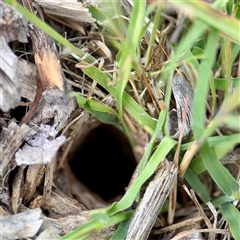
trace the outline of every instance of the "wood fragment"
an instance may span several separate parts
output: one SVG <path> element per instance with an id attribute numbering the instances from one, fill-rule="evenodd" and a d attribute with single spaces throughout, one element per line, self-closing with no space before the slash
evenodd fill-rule
<path id="1" fill-rule="evenodd" d="M 44 0 L 36 0 L 36 3 L 43 8 L 45 13 L 48 14 L 58 17 L 55 19 L 63 19 L 66 21 L 71 22 L 83 23 L 81 22 L 88 23 L 92 23 L 96 21 L 91 17 L 91 14 L 87 8 L 83 6 L 82 2 L 78 2 L 73 0 L 64 1 L 54 0 L 50 1 Z"/>
<path id="2" fill-rule="evenodd" d="M 168 162 L 168 160 L 164 159 L 161 164 L 161 168 L 158 171 L 154 178 L 150 183 L 147 188 L 143 197 L 135 212 L 130 224 L 129 229 L 127 233 L 126 240 L 143 240 L 147 239 L 159 213 L 163 205 L 171 190 L 173 185 L 176 181 L 177 175 L 177 168 L 173 162 Z"/>
<path id="3" fill-rule="evenodd" d="M 5 180 L 8 175 L 12 169 L 16 168 L 16 163 L 14 160 L 14 155 L 15 153 L 23 143 L 24 141 L 30 133 L 35 131 L 25 124 L 20 127 L 13 121 L 11 121 L 8 126 L 8 128 L 3 128 L 0 137 L 0 187 L 3 187 L 5 184 Z"/>
<path id="4" fill-rule="evenodd" d="M 20 91 L 21 83 L 23 76 L 22 70 L 19 66 L 18 61 L 18 57 L 13 53 L 8 44 L 11 41 L 17 41 L 26 43 L 28 34 L 27 29 L 27 20 L 20 14 L 3 1 L 0 1 L 0 34 L 1 32 L 0 41 L 0 59 L 1 63 L 0 70 L 0 95 L 2 100 L 0 102 L 0 109 L 5 112 L 9 110 L 18 106 L 20 99 Z"/>
<path id="5" fill-rule="evenodd" d="M 39 230 L 42 224 L 43 220 L 40 218 L 41 214 L 41 210 L 38 208 L 39 209 L 30 210 L 26 212 L 20 213 L 14 215 L 6 216 L 1 217 L 0 220 L 1 229 L 0 234 L 0 239 L 12 240 L 13 239 L 19 239 L 33 237 Z"/>
<path id="6" fill-rule="evenodd" d="M 62 71 L 60 62 L 54 42 L 50 36 L 49 36 L 43 31 L 34 25 L 30 23 L 28 25 L 29 32 L 32 40 L 34 53 L 35 62 L 37 67 L 38 73 L 37 93 L 33 103 L 31 106 L 29 111 L 22 120 L 20 124 L 27 123 L 34 115 L 40 102 L 41 94 L 46 102 L 53 105 L 56 104 L 67 112 L 68 102 L 66 94 L 67 92 L 67 84 Z M 30 1 L 23 0 L 23 4 L 29 11 L 33 12 L 32 2 Z"/>
<path id="7" fill-rule="evenodd" d="M 17 169 L 17 172 L 15 176 L 14 177 L 12 184 L 11 202 L 11 206 L 13 210 L 14 213 L 17 213 L 20 206 L 22 202 L 23 193 L 22 189 L 23 190 L 24 171 L 24 170 L 26 166 L 24 164 Z"/>
<path id="8" fill-rule="evenodd" d="M 0 28 L 1 36 L 5 37 L 6 42 L 11 42 L 16 40 L 20 42 L 27 43 L 27 37 L 28 33 L 27 26 L 27 21 L 20 13 L 16 11 L 6 3 L 2 0 L 0 3 L 0 23 L 1 21 Z"/>
<path id="9" fill-rule="evenodd" d="M 182 119 L 184 114 L 183 114 L 186 103 L 186 98 L 188 95 L 188 104 L 186 117 L 186 121 L 184 125 L 183 132 L 183 141 L 185 141 L 191 137 L 192 135 L 192 112 L 193 102 L 194 92 L 189 75 L 187 71 L 186 66 L 182 65 L 179 69 L 175 74 L 173 79 L 172 90 L 175 99 L 176 105 L 176 109 L 171 110 L 169 113 L 169 119 L 168 123 L 169 135 L 173 137 L 174 139 L 178 139 L 180 135 L 183 119 Z"/>
<path id="10" fill-rule="evenodd" d="M 2 100 L 0 102 L 0 109 L 5 112 L 6 112 L 12 108 L 15 108 L 19 104 L 21 96 L 20 95 L 22 76 L 23 75 L 18 65 L 18 59 L 12 51 L 8 45 L 7 41 L 1 36 L 0 37 L 0 59 L 1 63 L 0 68 L 0 95 Z"/>
<path id="11" fill-rule="evenodd" d="M 203 220 L 203 217 L 201 216 L 196 216 L 198 217 L 191 218 L 169 226 L 167 226 L 161 229 L 153 231 L 153 235 L 159 235 L 163 233 L 170 232 L 174 231 L 175 230 L 183 227 L 195 225 L 198 221 L 199 222 Z"/>
<path id="12" fill-rule="evenodd" d="M 45 172 L 46 166 L 41 164 L 37 164 L 35 165 L 31 165 L 29 166 L 26 174 L 26 178 L 25 182 L 24 187 L 23 199 L 24 203 L 29 203 L 31 200 L 35 192 L 37 187 L 40 185 L 43 180 Z"/>

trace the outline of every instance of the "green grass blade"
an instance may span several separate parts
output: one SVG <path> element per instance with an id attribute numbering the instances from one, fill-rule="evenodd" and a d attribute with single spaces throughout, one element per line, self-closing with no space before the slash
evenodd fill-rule
<path id="1" fill-rule="evenodd" d="M 181 39 L 179 44 L 176 50 L 176 57 L 179 58 L 185 51 L 189 49 L 189 46 L 193 46 L 195 41 L 196 41 L 203 35 L 207 28 L 207 25 L 206 25 L 201 22 L 195 22 L 191 27 L 185 36 Z M 173 60 L 171 56 L 171 61 Z"/>
<path id="2" fill-rule="evenodd" d="M 218 32 L 215 30 L 213 28 L 208 38 L 207 45 L 205 49 L 205 53 L 206 57 L 202 62 L 199 69 L 200 71 L 197 82 L 195 90 L 193 109 L 193 130 L 195 138 L 198 139 L 200 138 L 205 128 L 204 126 L 205 116 L 205 100 L 207 95 L 208 87 L 209 77 L 211 73 L 211 68 L 215 60 L 215 55 L 218 44 Z"/>
<path id="3" fill-rule="evenodd" d="M 116 240 L 125 239 L 130 223 L 130 220 L 126 220 L 126 221 L 121 222 L 118 227 L 114 234 L 111 238 L 110 240 Z"/>
<path id="4" fill-rule="evenodd" d="M 109 215 L 112 215 L 127 208 L 131 206 L 133 202 L 141 187 L 144 183 L 154 172 L 157 167 L 164 158 L 168 153 L 176 144 L 177 142 L 171 138 L 167 136 L 165 137 L 164 137 L 160 144 L 148 162 L 146 166 L 140 175 L 139 175 L 120 201 L 116 203 L 113 203 L 111 207 L 109 207 L 107 211 Z"/>
<path id="5" fill-rule="evenodd" d="M 116 117 L 117 116 L 118 118 L 118 114 L 114 110 L 107 106 L 97 102 L 91 99 L 87 99 L 83 97 L 80 94 L 73 92 L 72 93 L 68 95 L 71 97 L 76 97 L 79 107 L 84 107 L 90 114 L 94 116 L 100 121 L 106 124 L 110 124 L 121 130 L 122 130 L 120 126 L 119 122 Z"/>
<path id="6" fill-rule="evenodd" d="M 149 63 L 149 62 L 152 52 L 154 41 L 155 43 L 157 29 L 159 26 L 160 21 L 161 17 L 161 8 L 162 7 L 158 6 L 156 12 L 156 14 L 154 18 L 154 22 L 153 27 L 150 38 L 149 44 L 147 50 L 145 63 L 145 67 L 147 67 Z"/>
<path id="7" fill-rule="evenodd" d="M 236 42 L 234 43 L 240 44 L 239 31 L 240 27 L 240 23 L 236 18 L 228 16 L 221 12 L 215 9 L 209 4 L 199 1 L 177 1 L 171 0 L 168 2 L 170 2 L 182 10 L 186 10 L 186 12 L 194 16 L 208 25 L 220 31 L 227 38 L 231 41 Z"/>
<path id="8" fill-rule="evenodd" d="M 213 151 L 208 145 L 206 142 L 200 149 L 200 153 L 202 158 L 202 160 L 207 170 L 211 176 L 214 181 L 223 192 L 234 199 L 238 199 L 240 198 L 239 187 L 238 183 L 236 181 L 230 173 L 221 163 L 217 158 Z"/>
<path id="9" fill-rule="evenodd" d="M 152 135 L 155 129 L 156 125 L 156 121 L 155 121 L 142 109 L 140 105 L 139 105 L 128 94 L 124 92 L 123 95 L 123 103 L 124 107 L 130 114 L 146 131 Z M 111 81 L 109 77 L 107 75 L 97 68 L 93 66 L 90 67 L 82 68 L 82 71 L 89 77 L 97 82 L 104 88 L 116 99 L 117 95 L 117 91 L 115 87 L 111 85 Z"/>
<path id="10" fill-rule="evenodd" d="M 63 240 L 71 240 L 76 239 L 81 240 L 87 237 L 89 233 L 102 229 L 105 225 L 103 222 L 100 222 L 94 219 L 95 220 L 91 220 L 79 228 L 68 234 L 67 234 L 60 239 Z"/>
<path id="11" fill-rule="evenodd" d="M 129 211 L 118 214 L 114 216 L 108 216 L 101 210 L 95 210 L 94 214 L 92 215 L 93 219 L 81 226 L 77 229 L 61 238 L 61 240 L 83 239 L 85 238 L 91 233 L 95 231 L 103 229 L 103 228 L 111 226 L 123 221 L 127 220 L 132 216 L 133 212 L 134 211 Z"/>
<path id="12" fill-rule="evenodd" d="M 191 168 L 189 167 L 186 172 L 184 176 L 184 177 L 188 183 L 195 192 L 201 199 L 204 203 L 210 201 L 210 196 L 208 192 L 205 187 L 194 172 L 193 172 Z"/>
<path id="13" fill-rule="evenodd" d="M 190 169 L 197 175 L 201 174 L 202 172 L 206 171 L 206 168 L 202 161 L 202 160 L 201 156 L 198 156 L 198 157 L 191 161 L 190 165 L 189 166 Z"/>
<path id="14" fill-rule="evenodd" d="M 142 29 L 144 25 L 145 10 L 146 6 L 146 1 L 142 0 L 143 1 L 136 0 L 138 1 L 134 1 L 134 4 L 131 15 L 131 19 L 129 25 L 126 39 L 123 46 L 118 55 L 119 55 L 119 72 L 117 84 L 117 94 L 116 98 L 118 106 L 118 109 L 120 117 L 122 117 L 123 93 L 129 78 L 130 72 L 133 65 L 136 60 L 137 49 L 139 44 L 141 33 L 142 35 Z"/>
<path id="15" fill-rule="evenodd" d="M 221 207 L 223 205 L 227 203 L 232 203 L 233 199 L 232 201 L 232 198 L 226 195 L 222 195 L 218 197 L 213 200 L 212 199 L 212 204 L 215 206 Z"/>
<path id="16" fill-rule="evenodd" d="M 231 142 L 233 145 L 236 144 L 240 143 L 240 139 L 239 134 L 231 134 L 233 135 L 225 136 L 217 136 L 209 137 L 207 140 L 208 144 L 210 147 L 214 147 L 225 142 Z M 186 151 L 190 145 L 191 143 L 192 142 L 188 143 L 182 144 L 181 149 L 181 151 Z"/>
<path id="17" fill-rule="evenodd" d="M 240 226 L 240 213 L 238 209 L 232 204 L 228 203 L 223 205 L 220 210 L 222 214 L 224 219 L 228 222 L 230 229 L 230 231 L 234 239 L 240 239 L 240 230 L 239 232 Z"/>
<path id="18" fill-rule="evenodd" d="M 159 135 L 159 134 L 162 129 L 164 122 L 166 119 L 167 112 L 168 111 L 165 110 L 161 111 L 159 117 L 156 128 L 153 135 L 152 136 L 144 155 L 140 163 L 139 169 L 138 172 L 140 174 L 142 172 L 146 165 L 148 160 L 151 155 L 154 145 L 156 140 Z"/>
<path id="19" fill-rule="evenodd" d="M 93 6 L 89 6 L 88 8 L 90 13 L 92 14 L 92 17 L 96 19 L 98 24 L 106 30 L 113 38 L 116 37 L 120 40 L 116 41 L 118 40 L 111 40 L 112 44 L 118 49 L 120 49 L 122 45 L 120 43 L 124 41 L 124 37 L 123 35 L 119 30 L 118 28 L 111 19 L 98 9 Z"/>

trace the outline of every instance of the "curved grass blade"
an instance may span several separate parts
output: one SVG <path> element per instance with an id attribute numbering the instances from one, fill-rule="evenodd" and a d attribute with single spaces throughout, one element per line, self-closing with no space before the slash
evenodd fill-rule
<path id="1" fill-rule="evenodd" d="M 202 147 L 200 148 L 200 152 L 202 159 L 203 162 L 207 170 L 211 176 L 214 181 L 223 192 L 230 197 L 234 199 L 240 199 L 240 197 L 239 186 L 237 182 L 230 173 L 221 163 L 217 158 L 213 151 L 208 145 L 207 143 L 204 143 Z"/>
<path id="2" fill-rule="evenodd" d="M 93 215 L 93 219 L 81 226 L 77 229 L 61 238 L 61 240 L 69 240 L 76 239 L 80 240 L 85 238 L 92 232 L 103 229 L 103 228 L 111 226 L 123 221 L 127 220 L 132 216 L 133 212 L 134 211 L 129 211 L 118 214 L 114 216 L 107 216 L 106 214 L 102 214 L 100 209 L 97 214 L 96 212 L 94 217 Z"/>
<path id="3" fill-rule="evenodd" d="M 144 16 L 146 5 L 146 1 L 142 0 L 141 1 L 137 0 L 138 1 L 134 1 L 134 4 L 131 15 L 131 19 L 129 25 L 126 39 L 123 46 L 118 55 L 119 55 L 119 72 L 117 84 L 117 94 L 116 98 L 118 106 L 118 110 L 121 118 L 122 117 L 123 117 L 122 113 L 123 99 L 123 93 L 129 78 L 130 72 L 134 62 L 136 62 L 136 58 L 137 50 L 142 32 L 142 29 L 144 25 L 144 20 L 145 14 Z"/>
<path id="4" fill-rule="evenodd" d="M 195 139 L 199 139 L 201 136 L 205 128 L 204 126 L 205 114 L 205 101 L 207 94 L 209 82 L 209 76 L 211 73 L 211 68 L 215 60 L 215 55 L 218 44 L 218 32 L 215 30 L 213 28 L 208 38 L 207 45 L 205 49 L 205 53 L 206 57 L 202 62 L 199 69 L 200 72 L 198 77 L 196 86 L 195 90 L 193 108 L 193 130 Z"/>
<path id="5" fill-rule="evenodd" d="M 114 240 L 125 239 L 130 223 L 130 220 L 126 220 L 126 221 L 121 222 L 118 227 L 114 234 L 111 238 L 110 240 Z"/>
<path id="6" fill-rule="evenodd" d="M 83 97 L 79 94 L 75 92 L 71 92 L 73 93 L 69 94 L 70 97 L 76 97 L 79 107 L 84 107 L 90 114 L 94 116 L 100 121 L 106 124 L 110 124 L 121 130 L 119 122 L 116 117 L 118 117 L 118 114 L 114 110 L 107 106 L 97 102 L 91 99 L 87 99 Z"/>
<path id="7" fill-rule="evenodd" d="M 140 105 L 139 105 L 134 101 L 132 97 L 130 97 L 127 93 L 123 92 L 123 100 L 122 98 L 124 108 L 128 111 L 131 116 L 149 133 L 152 135 L 155 129 L 156 125 L 156 121 L 155 121 L 142 109 Z M 117 95 L 117 91 L 115 87 L 113 86 L 112 86 L 110 78 L 107 75 L 97 68 L 93 66 L 90 67 L 82 68 L 82 70 L 85 74 L 98 83 L 104 88 L 116 99 Z"/>
<path id="8" fill-rule="evenodd" d="M 160 144 L 148 162 L 146 166 L 142 172 L 136 179 L 125 194 L 122 199 L 118 202 L 113 203 L 112 206 L 107 209 L 107 214 L 112 215 L 116 214 L 116 213 L 125 209 L 126 209 L 131 206 L 133 202 L 141 187 L 144 183 L 154 172 L 157 167 L 160 163 L 166 156 L 171 149 L 175 146 L 177 142 L 168 136 L 167 136 L 165 137 L 164 137 Z"/>
<path id="9" fill-rule="evenodd" d="M 207 4 L 201 1 L 179 1 L 169 0 L 169 2 L 170 2 L 179 8 L 186 11 L 188 13 L 195 16 L 197 18 L 208 25 L 218 30 L 228 39 L 238 44 L 240 44 L 239 33 L 240 25 L 240 21 L 239 21 L 235 18 L 228 16 L 212 7 L 210 4 Z"/>
<path id="10" fill-rule="evenodd" d="M 240 219 L 240 213 L 238 209 L 232 204 L 228 203 L 223 205 L 220 210 L 222 214 L 224 219 L 228 222 L 230 228 L 230 232 L 232 233 L 234 239 L 240 239 L 240 233 L 239 229 Z"/>
<path id="11" fill-rule="evenodd" d="M 194 172 L 193 172 L 191 168 L 189 167 L 186 172 L 184 176 L 184 177 L 188 183 L 191 187 L 201 199 L 204 203 L 208 202 L 211 199 L 209 194 L 205 187 Z"/>

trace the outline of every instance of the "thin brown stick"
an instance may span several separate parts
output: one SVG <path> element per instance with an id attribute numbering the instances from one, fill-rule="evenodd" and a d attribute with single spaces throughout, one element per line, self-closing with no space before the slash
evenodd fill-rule
<path id="1" fill-rule="evenodd" d="M 200 232 L 208 233 L 213 232 L 218 234 L 222 234 L 225 235 L 230 236 L 230 232 L 226 230 L 219 229 L 215 229 L 211 228 L 212 229 L 201 229 L 186 231 L 184 231 L 178 234 L 173 238 L 170 240 L 179 240 L 184 238 L 182 237 L 185 237 L 195 233 L 202 233 Z"/>
<path id="2" fill-rule="evenodd" d="M 34 100 L 31 105 L 29 111 L 27 113 L 22 119 L 19 125 L 21 126 L 24 123 L 26 123 L 30 121 L 34 115 L 36 111 L 40 101 L 42 94 L 42 88 L 39 80 L 37 80 L 37 89 L 36 94 Z"/>
<path id="3" fill-rule="evenodd" d="M 172 224 L 173 222 L 176 207 L 177 189 L 177 183 L 176 181 L 169 196 L 168 216 L 168 224 Z M 187 112 L 189 98 L 190 97 L 186 96 L 186 101 L 182 118 L 182 122 L 180 134 L 176 151 L 174 156 L 174 160 L 173 161 L 176 166 L 178 166 L 179 157 L 181 145 L 183 134 L 184 126 L 186 122 Z"/>

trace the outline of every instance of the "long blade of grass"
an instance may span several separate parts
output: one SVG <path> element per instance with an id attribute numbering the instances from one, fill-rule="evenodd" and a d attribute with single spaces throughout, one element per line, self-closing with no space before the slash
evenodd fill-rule
<path id="1" fill-rule="evenodd" d="M 194 172 L 193 172 L 191 168 L 188 168 L 184 176 L 184 177 L 188 183 L 194 191 L 200 197 L 202 201 L 206 203 L 206 202 L 210 201 L 210 196 L 208 192 L 205 187 Z"/>
<path id="2" fill-rule="evenodd" d="M 214 147 L 225 142 L 232 142 L 233 145 L 239 143 L 240 143 L 239 140 L 240 142 L 239 134 L 231 134 L 233 135 L 225 136 L 217 136 L 209 137 L 208 136 L 207 141 L 210 147 Z M 181 151 L 185 151 L 187 150 L 191 143 L 191 142 L 183 144 L 181 146 Z"/>
<path id="3" fill-rule="evenodd" d="M 128 219 L 132 216 L 133 212 L 134 211 L 129 211 L 112 216 L 109 217 L 100 213 L 101 210 L 99 210 L 99 213 L 95 213 L 95 216 L 93 216 L 93 219 L 81 226 L 77 229 L 61 238 L 61 240 L 69 240 L 76 239 L 80 240 L 86 238 L 90 233 L 104 228 L 110 226 L 114 225 L 120 222 L 124 221 Z"/>
<path id="4" fill-rule="evenodd" d="M 206 58 L 202 61 L 202 63 L 199 68 L 200 72 L 198 77 L 194 95 L 193 114 L 193 130 L 195 138 L 195 139 L 199 139 L 201 136 L 205 128 L 204 126 L 205 116 L 205 100 L 207 95 L 209 75 L 211 74 L 211 68 L 215 60 L 215 55 L 217 47 L 218 39 L 218 32 L 215 30 L 213 28 L 208 38 L 207 45 L 205 49 Z"/>
<path id="5" fill-rule="evenodd" d="M 240 199 L 240 197 L 239 186 L 237 182 L 230 173 L 221 163 L 217 158 L 212 149 L 209 147 L 207 143 L 206 143 L 200 148 L 200 152 L 202 159 L 202 160 L 206 168 L 214 181 L 223 192 L 234 199 Z"/>
<path id="6" fill-rule="evenodd" d="M 76 97 L 79 107 L 84 107 L 90 114 L 94 116 L 102 122 L 106 124 L 110 124 L 121 130 L 121 126 L 119 123 L 119 122 L 116 117 L 118 117 L 118 113 L 111 108 L 105 105 L 95 101 L 91 99 L 87 99 L 83 97 L 78 93 L 74 92 L 72 92 L 72 93 L 68 95 L 71 97 Z"/>
<path id="7" fill-rule="evenodd" d="M 129 78 L 130 72 L 134 62 L 136 61 L 136 56 L 137 50 L 142 32 L 142 29 L 144 25 L 144 20 L 145 14 L 144 16 L 146 5 L 146 1 L 142 0 L 143 1 L 136 0 L 138 1 L 134 1 L 134 4 L 131 15 L 131 19 L 129 25 L 126 39 L 123 46 L 118 55 L 120 56 L 119 59 L 119 72 L 117 84 L 117 93 L 116 100 L 117 98 L 118 109 L 120 117 L 123 117 L 122 113 L 123 99 L 123 93 Z"/>
<path id="8" fill-rule="evenodd" d="M 152 135 L 155 129 L 156 125 L 156 121 L 155 121 L 143 110 L 141 106 L 136 103 L 136 101 L 126 93 L 124 91 L 123 95 L 123 99 L 122 99 L 124 107 L 130 114 L 146 131 Z M 90 67 L 82 68 L 82 71 L 89 77 L 97 82 L 104 88 L 115 98 L 117 97 L 117 92 L 116 87 L 112 86 L 110 78 L 107 75 L 97 68 L 93 66 Z"/>
<path id="9" fill-rule="evenodd" d="M 141 187 L 144 183 L 154 172 L 157 167 L 164 158 L 173 147 L 175 146 L 177 142 L 168 136 L 165 136 L 158 147 L 151 157 L 146 166 L 140 175 L 139 175 L 120 201 L 118 202 L 113 203 L 112 206 L 107 209 L 107 214 L 112 215 L 127 208 L 131 206 L 133 202 Z"/>
<path id="10" fill-rule="evenodd" d="M 217 29 L 223 33 L 226 38 L 238 44 L 240 44 L 239 32 L 240 26 L 240 21 L 239 21 L 235 18 L 229 16 L 217 10 L 212 6 L 201 1 L 179 1 L 169 0 L 169 2 L 170 2 L 179 8 L 194 16 L 208 25 L 216 29 Z"/>
<path id="11" fill-rule="evenodd" d="M 164 122 L 166 119 L 167 112 L 168 111 L 164 110 L 162 112 L 161 110 L 159 117 L 156 128 L 155 129 L 154 133 L 151 138 L 150 142 L 148 144 L 147 150 L 146 150 L 142 159 L 140 163 L 139 170 L 138 169 L 138 174 L 142 174 L 141 173 L 145 167 L 149 158 L 150 157 L 156 140 L 159 135 L 159 134 L 162 129 Z"/>
<path id="12" fill-rule="evenodd" d="M 111 238 L 110 240 L 114 240 L 125 239 L 130 223 L 130 220 L 126 220 L 126 221 L 120 223 L 117 229 L 114 234 Z"/>
<path id="13" fill-rule="evenodd" d="M 222 214 L 224 219 L 228 222 L 230 229 L 231 232 L 234 239 L 240 239 L 240 233 L 239 229 L 240 223 L 240 213 L 238 209 L 232 204 L 228 203 L 223 205 L 220 210 Z"/>
<path id="14" fill-rule="evenodd" d="M 147 50 L 145 65 L 145 67 L 147 67 L 149 63 L 150 57 L 152 53 L 153 45 L 156 38 L 156 36 L 157 28 L 158 28 L 161 17 L 161 8 L 162 7 L 158 6 L 156 12 L 156 14 L 154 18 L 154 22 L 152 32 L 150 38 L 149 44 Z"/>

